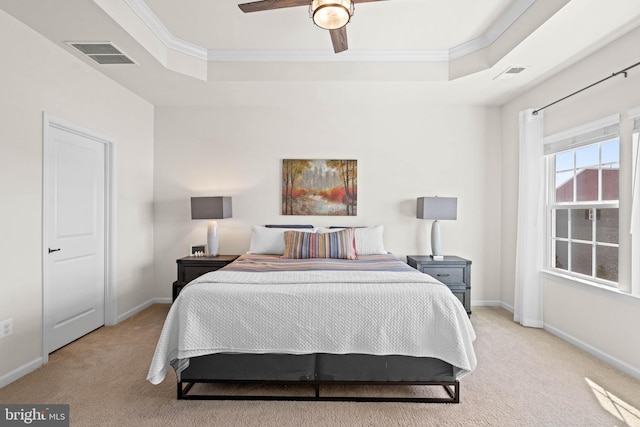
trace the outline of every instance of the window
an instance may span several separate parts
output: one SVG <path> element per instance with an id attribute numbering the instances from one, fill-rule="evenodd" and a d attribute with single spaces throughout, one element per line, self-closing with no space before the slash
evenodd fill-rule
<path id="1" fill-rule="evenodd" d="M 617 287 L 618 277 L 619 228 L 619 153 L 618 122 L 616 116 L 545 139 L 545 152 L 547 156 L 548 184 L 547 201 L 548 235 L 548 267 L 553 270 Z"/>

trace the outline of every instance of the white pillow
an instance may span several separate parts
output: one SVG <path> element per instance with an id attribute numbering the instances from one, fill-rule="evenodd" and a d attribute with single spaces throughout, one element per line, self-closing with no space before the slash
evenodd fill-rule
<path id="1" fill-rule="evenodd" d="M 364 228 L 355 228 L 355 235 L 356 251 L 358 255 L 365 255 L 388 254 L 384 247 L 383 234 L 383 225 Z"/>
<path id="2" fill-rule="evenodd" d="M 357 255 L 368 255 L 385 254 L 389 253 L 384 249 L 383 232 L 383 225 L 378 226 L 362 228 L 355 228 L 355 242 Z M 341 229 L 318 228 L 316 231 L 319 233 L 324 233 L 337 231 Z"/>
<path id="3" fill-rule="evenodd" d="M 253 225 L 250 247 L 247 253 L 252 254 L 276 254 L 283 255 L 285 250 L 285 245 L 284 232 L 288 230 L 293 230 L 307 232 L 314 232 L 314 229 L 302 229 L 280 228 L 272 228 Z"/>

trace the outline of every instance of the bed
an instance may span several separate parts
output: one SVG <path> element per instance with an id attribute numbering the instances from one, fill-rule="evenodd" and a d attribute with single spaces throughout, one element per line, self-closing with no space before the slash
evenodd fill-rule
<path id="1" fill-rule="evenodd" d="M 448 288 L 435 279 L 412 268 L 388 253 L 369 254 L 360 238 L 362 250 L 355 259 L 323 257 L 289 258 L 281 254 L 264 254 L 262 249 L 245 254 L 224 268 L 201 276 L 185 286 L 168 313 L 147 377 L 153 385 L 163 381 L 170 367 L 177 373 L 177 399 L 235 399 L 363 401 L 442 402 L 456 403 L 460 402 L 460 379 L 475 369 L 476 361 L 473 345 L 475 334 L 464 307 Z M 324 396 L 320 391 L 327 384 L 417 385 L 442 388 L 444 396 L 410 397 Z M 309 395 L 259 395 L 195 394 L 191 388 L 198 383 L 264 383 L 308 385 L 312 391 Z"/>

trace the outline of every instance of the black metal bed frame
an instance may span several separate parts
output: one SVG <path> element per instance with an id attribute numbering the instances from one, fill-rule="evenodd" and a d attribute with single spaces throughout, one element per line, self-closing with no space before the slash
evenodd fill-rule
<path id="1" fill-rule="evenodd" d="M 379 382 L 357 381 L 303 381 L 299 382 L 283 381 L 221 380 L 201 380 L 197 381 L 177 381 L 177 400 L 252 400 L 275 401 L 321 401 L 344 402 L 398 402 L 421 403 L 460 403 L 460 386 L 459 381 L 441 382 L 413 382 L 395 381 Z M 329 384 L 352 385 L 405 385 L 438 386 L 443 387 L 449 397 L 426 397 L 422 398 L 396 397 L 368 397 L 320 396 L 320 386 Z M 228 395 L 206 394 L 189 394 L 193 386 L 199 383 L 238 384 L 269 384 L 292 385 L 309 385 L 314 386 L 316 396 L 258 395 Z"/>

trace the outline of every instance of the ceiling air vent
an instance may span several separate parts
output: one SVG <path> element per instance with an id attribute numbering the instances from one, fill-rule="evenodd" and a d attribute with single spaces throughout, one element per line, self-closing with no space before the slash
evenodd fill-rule
<path id="1" fill-rule="evenodd" d="M 106 64 L 134 64 L 136 63 L 117 48 L 111 42 L 68 42 L 66 43 L 75 48 L 99 64 L 105 65 Z"/>
<path id="2" fill-rule="evenodd" d="M 508 68 L 504 71 L 495 77 L 494 76 L 494 80 L 499 79 L 506 79 L 513 78 L 526 69 L 526 67 L 519 67 L 513 66 Z"/>

